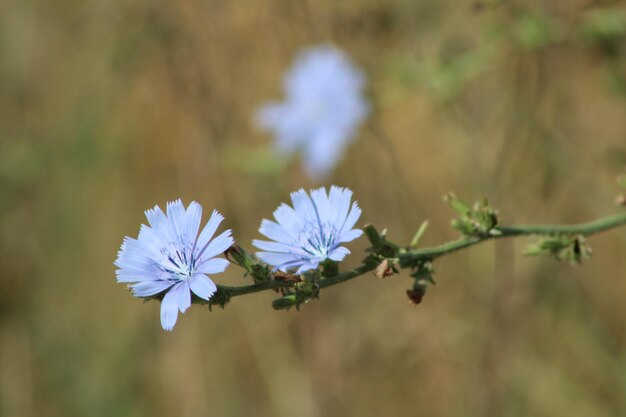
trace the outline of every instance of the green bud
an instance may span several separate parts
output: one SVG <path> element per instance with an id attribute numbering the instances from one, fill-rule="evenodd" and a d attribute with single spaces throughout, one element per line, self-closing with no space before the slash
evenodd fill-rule
<path id="1" fill-rule="evenodd" d="M 465 219 L 453 219 L 451 223 L 452 227 L 462 233 L 463 235 L 470 236 L 477 234 L 477 229 L 474 223 Z"/>
<path id="2" fill-rule="evenodd" d="M 292 290 L 286 290 L 290 292 L 279 299 L 274 300 L 272 304 L 273 308 L 278 310 L 287 309 L 294 306 L 299 309 L 300 304 L 307 303 L 310 299 L 319 297 L 319 285 L 313 282 L 305 280 L 295 284 Z"/>
<path id="3" fill-rule="evenodd" d="M 581 263 L 583 259 L 590 257 L 592 250 L 586 243 L 584 235 L 556 235 L 542 238 L 537 242 L 527 247 L 524 254 L 532 256 L 543 255 L 552 256 L 561 261 L 567 261 L 573 264 Z"/>
<path id="4" fill-rule="evenodd" d="M 314 281 L 309 278 L 295 284 L 294 288 L 299 297 L 303 300 L 307 300 L 311 298 L 318 298 L 320 289 L 316 281 Z M 306 278 L 306 274 L 302 276 Z"/>
<path id="5" fill-rule="evenodd" d="M 496 236 L 502 233 L 496 229 L 499 222 L 497 211 L 490 207 L 487 200 L 475 203 L 471 208 L 464 202 L 451 193 L 445 199 L 460 216 L 452 221 L 451 224 L 453 228 L 459 231 L 466 236 L 477 236 L 481 237 Z"/>
<path id="6" fill-rule="evenodd" d="M 240 246 L 235 244 L 228 249 L 225 253 L 226 258 L 246 270 L 246 275 L 251 275 L 255 283 L 263 283 L 272 279 L 271 267 L 261 262 L 255 257 Z"/>
<path id="7" fill-rule="evenodd" d="M 434 271 L 431 261 L 422 261 L 416 266 L 414 271 L 409 275 L 414 278 L 415 285 L 423 285 L 430 284 L 434 285 L 436 283 L 433 277 Z"/>
<path id="8" fill-rule="evenodd" d="M 451 192 L 444 196 L 444 201 L 446 201 L 459 215 L 464 216 L 468 214 L 471 210 L 469 205 L 455 195 L 455 194 Z"/>
<path id="9" fill-rule="evenodd" d="M 276 310 L 284 310 L 299 305 L 300 303 L 296 294 L 291 294 L 275 300 L 272 303 L 272 307 Z"/>
<path id="10" fill-rule="evenodd" d="M 432 261 L 428 260 L 424 260 L 419 262 L 411 274 L 414 279 L 412 288 L 406 291 L 408 297 L 414 305 L 420 304 L 427 290 L 428 286 L 436 284 L 433 278 L 434 270 L 433 271 Z"/>
<path id="11" fill-rule="evenodd" d="M 221 291 L 218 286 L 218 289 L 213 295 L 210 299 L 208 303 L 209 310 L 212 310 L 212 307 L 217 305 L 223 309 L 230 301 L 230 297 L 226 292 L 222 291 Z"/>
<path id="12" fill-rule="evenodd" d="M 364 228 L 364 232 L 372 245 L 367 251 L 371 252 L 384 258 L 391 258 L 396 257 L 401 248 L 397 245 L 393 243 L 386 240 L 386 229 L 380 234 L 373 225 L 366 225 Z"/>
<path id="13" fill-rule="evenodd" d="M 322 272 L 321 273 L 322 277 L 331 277 L 337 275 L 339 272 L 338 262 L 334 261 L 330 259 L 327 259 L 321 263 L 322 268 Z"/>
<path id="14" fill-rule="evenodd" d="M 240 266 L 245 269 L 248 273 L 252 272 L 252 267 L 257 261 L 253 256 L 246 251 L 240 246 L 235 244 L 228 249 L 225 253 L 226 257 L 232 260 L 236 264 Z"/>
<path id="15" fill-rule="evenodd" d="M 251 266 L 250 272 L 249 272 L 256 284 L 257 283 L 261 283 L 269 281 L 272 279 L 272 272 L 271 267 L 265 264 L 261 263 L 256 263 Z"/>

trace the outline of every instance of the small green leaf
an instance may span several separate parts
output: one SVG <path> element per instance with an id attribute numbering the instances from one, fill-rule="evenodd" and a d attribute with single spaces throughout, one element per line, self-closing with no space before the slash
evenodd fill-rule
<path id="1" fill-rule="evenodd" d="M 372 248 L 376 249 L 381 247 L 382 246 L 384 242 L 384 238 L 380 235 L 374 226 L 370 224 L 368 224 L 363 229 L 366 236 L 372 245 Z"/>
<path id="2" fill-rule="evenodd" d="M 444 197 L 444 201 L 446 201 L 459 215 L 464 216 L 468 214 L 471 210 L 470 206 L 458 197 L 453 193 L 449 193 Z"/>
<path id="3" fill-rule="evenodd" d="M 414 236 L 410 244 L 410 247 L 413 248 L 417 247 L 418 244 L 425 232 L 429 224 L 429 223 L 426 219 L 420 226 Z"/>

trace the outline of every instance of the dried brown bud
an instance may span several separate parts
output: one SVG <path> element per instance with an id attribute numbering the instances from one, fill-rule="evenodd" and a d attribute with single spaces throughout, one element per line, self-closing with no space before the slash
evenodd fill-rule
<path id="1" fill-rule="evenodd" d="M 626 195 L 622 194 L 615 197 L 615 203 L 620 206 L 626 206 Z"/>
<path id="2" fill-rule="evenodd" d="M 274 278 L 276 281 L 285 282 L 301 282 L 302 280 L 299 275 L 291 274 L 280 271 L 277 271 L 272 274 Z"/>
<path id="3" fill-rule="evenodd" d="M 408 297 L 414 305 L 416 305 L 420 304 L 426 291 L 425 288 L 421 286 L 416 288 L 409 290 L 406 291 Z"/>
<path id="4" fill-rule="evenodd" d="M 377 267 L 375 270 L 374 275 L 379 278 L 382 279 L 386 278 L 393 275 L 395 273 L 394 272 L 387 259 L 384 259 Z"/>
<path id="5" fill-rule="evenodd" d="M 234 244 L 233 245 L 226 249 L 223 253 L 226 259 L 231 260 L 231 258 L 230 258 L 233 254 L 236 255 L 240 255 L 243 253 L 243 249 L 238 245 Z"/>

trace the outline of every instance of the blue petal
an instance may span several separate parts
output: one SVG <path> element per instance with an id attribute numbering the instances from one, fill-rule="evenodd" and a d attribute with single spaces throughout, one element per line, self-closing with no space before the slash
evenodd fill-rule
<path id="1" fill-rule="evenodd" d="M 148 281 L 158 281 L 166 279 L 169 277 L 169 274 L 159 271 L 151 272 L 137 271 L 126 269 L 117 269 L 116 272 L 116 281 L 119 283 L 128 283 Z"/>
<path id="2" fill-rule="evenodd" d="M 191 295 L 189 283 L 189 280 L 185 280 L 180 284 L 180 289 L 178 290 L 179 296 L 179 309 L 182 314 L 190 307 L 191 303 Z"/>
<path id="3" fill-rule="evenodd" d="M 301 228 L 303 224 L 301 220 L 298 216 L 294 209 L 283 203 L 273 213 L 274 217 L 279 225 L 289 230 L 297 230 Z"/>
<path id="4" fill-rule="evenodd" d="M 208 244 L 215 233 L 215 232 L 222 221 L 224 217 L 216 210 L 214 210 L 209 220 L 204 228 L 200 234 L 196 243 L 196 247 L 201 251 L 205 249 Z"/>
<path id="5" fill-rule="evenodd" d="M 159 228 L 163 223 L 167 221 L 166 217 L 158 205 L 156 205 L 151 209 L 145 210 L 145 214 L 150 226 L 155 229 Z"/>
<path id="6" fill-rule="evenodd" d="M 317 268 L 319 264 L 319 262 L 315 261 L 309 261 L 311 262 L 307 262 L 300 266 L 300 268 L 295 272 L 298 274 L 300 274 L 309 270 L 313 270 Z"/>
<path id="7" fill-rule="evenodd" d="M 224 252 L 234 244 L 234 240 L 231 236 L 231 230 L 226 230 L 210 242 L 198 255 L 198 259 L 201 259 L 202 261 L 207 260 L 215 256 Z"/>
<path id="8" fill-rule="evenodd" d="M 176 242 L 178 239 L 175 233 L 174 234 L 170 226 L 168 218 L 158 206 L 155 206 L 154 208 L 145 212 L 145 213 L 150 225 L 154 231 L 165 244 L 169 244 L 171 242 Z"/>
<path id="9" fill-rule="evenodd" d="M 197 274 L 192 276 L 189 280 L 189 284 L 192 291 L 199 297 L 203 299 L 208 301 L 215 292 L 216 292 L 217 288 L 213 281 L 204 275 L 200 274 Z"/>
<path id="10" fill-rule="evenodd" d="M 115 264 L 121 268 L 127 270 L 139 272 L 156 273 L 161 270 L 156 266 L 161 265 L 169 269 L 174 270 L 178 268 L 171 262 L 166 255 L 161 254 L 159 251 L 151 249 L 149 250 L 140 242 L 131 238 L 126 238 Z"/>
<path id="11" fill-rule="evenodd" d="M 312 202 L 308 194 L 302 189 L 298 190 L 298 191 L 291 193 L 291 197 L 294 209 L 299 217 L 303 219 L 304 223 L 314 222 L 318 222 L 318 217 L 315 210 Z"/>
<path id="12" fill-rule="evenodd" d="M 332 186 L 329 195 L 330 204 L 333 208 L 335 214 L 332 222 L 335 227 L 337 231 L 340 231 L 344 224 L 349 211 L 350 205 L 350 201 L 352 194 L 350 190 L 342 188 L 336 186 Z"/>
<path id="13" fill-rule="evenodd" d="M 171 288 L 165 295 L 161 303 L 161 323 L 164 330 L 171 331 L 176 323 L 180 304 L 182 288 L 184 288 L 181 283 Z"/>
<path id="14" fill-rule="evenodd" d="M 257 252 L 256 256 L 264 262 L 270 265 L 277 266 L 284 264 L 295 262 L 299 262 L 302 258 L 301 256 L 297 256 L 292 254 L 288 254 L 271 252 Z"/>
<path id="15" fill-rule="evenodd" d="M 180 238 L 186 231 L 184 227 L 185 223 L 185 209 L 182 201 L 179 199 L 172 202 L 167 202 L 167 210 L 168 224 L 170 229 L 170 233 L 176 237 L 173 241 L 177 244 L 180 242 Z"/>
<path id="16" fill-rule="evenodd" d="M 253 246 L 264 251 L 276 252 L 281 253 L 292 254 L 296 253 L 304 256 L 304 251 L 300 248 L 295 247 L 291 245 L 279 242 L 273 242 L 255 239 L 252 242 Z"/>
<path id="17" fill-rule="evenodd" d="M 213 258 L 200 263 L 194 271 L 200 274 L 213 274 L 220 273 L 224 272 L 227 267 L 228 267 L 230 263 L 228 260 L 221 258 Z"/>
<path id="18" fill-rule="evenodd" d="M 151 248 L 146 246 L 143 242 L 129 237 L 125 237 L 122 245 L 118 254 L 118 260 L 121 260 L 125 258 L 131 257 L 135 258 L 140 257 L 143 259 L 150 259 L 154 257 L 156 251 L 151 250 Z"/>
<path id="19" fill-rule="evenodd" d="M 273 270 L 274 271 L 279 270 L 284 272 L 288 272 L 293 270 L 304 264 L 308 263 L 308 260 L 299 259 L 295 260 L 275 266 Z"/>
<path id="20" fill-rule="evenodd" d="M 161 256 L 160 250 L 163 246 L 167 246 L 167 242 L 163 241 L 158 233 L 156 233 L 154 229 L 145 225 L 141 225 L 139 234 L 137 240 L 140 247 L 144 250 L 147 255 L 153 259 L 158 260 Z"/>
<path id="21" fill-rule="evenodd" d="M 260 233 L 269 238 L 273 240 L 289 244 L 297 239 L 296 230 L 291 230 L 287 229 L 276 223 L 272 221 L 264 219 L 261 223 L 259 230 Z"/>
<path id="22" fill-rule="evenodd" d="M 332 260 L 337 261 L 342 261 L 346 255 L 348 255 L 350 252 L 347 248 L 343 247 L 338 247 L 331 252 L 328 257 Z"/>
<path id="23" fill-rule="evenodd" d="M 160 293 L 173 286 L 173 282 L 163 281 L 159 280 L 157 281 L 145 281 L 134 284 L 129 287 L 132 289 L 132 294 L 136 297 L 145 297 L 154 295 Z"/>
<path id="24" fill-rule="evenodd" d="M 128 273 L 132 273 L 136 275 L 142 276 L 146 275 L 151 276 L 158 273 L 160 271 L 148 254 L 136 240 L 127 237 L 122 247 L 114 264 L 120 268 L 119 272 Z M 144 279 L 135 279 L 139 281 Z"/>
<path id="25" fill-rule="evenodd" d="M 351 241 L 359 237 L 363 234 L 363 231 L 359 229 L 352 229 L 345 233 L 341 234 L 338 240 L 338 243 L 346 243 Z"/>
<path id="26" fill-rule="evenodd" d="M 201 221 L 202 213 L 202 206 L 193 200 L 188 207 L 185 214 L 185 221 L 184 232 L 189 240 L 190 241 L 195 241 L 197 237 Z"/>
<path id="27" fill-rule="evenodd" d="M 311 197 L 313 201 L 316 211 L 320 220 L 322 224 L 330 222 L 332 211 L 329 200 L 324 187 L 311 191 Z"/>
<path id="28" fill-rule="evenodd" d="M 354 202 L 350 211 L 340 232 L 340 236 L 341 235 L 347 232 L 352 229 L 358 220 L 361 214 L 361 210 L 356 202 Z"/>

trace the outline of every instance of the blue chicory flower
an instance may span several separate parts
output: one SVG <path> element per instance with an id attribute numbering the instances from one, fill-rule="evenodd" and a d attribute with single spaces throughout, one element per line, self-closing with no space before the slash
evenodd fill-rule
<path id="1" fill-rule="evenodd" d="M 150 226 L 142 225 L 137 240 L 126 236 L 114 264 L 119 268 L 116 272 L 118 282 L 129 283 L 133 295 L 137 297 L 147 297 L 166 292 L 161 303 L 161 325 L 167 332 L 172 330 L 177 320 L 178 312 L 184 313 L 191 303 L 191 292 L 203 299 L 208 301 L 218 288 L 207 274 L 222 273 L 230 263 L 224 258 L 214 258 L 234 244 L 230 229 L 212 239 L 224 216 L 214 210 L 204 229 L 198 235 L 202 214 L 202 206 L 193 201 L 186 210 L 181 201 L 168 202 L 166 214 L 157 206 L 145 212 Z"/>
<path id="2" fill-rule="evenodd" d="M 269 220 L 263 220 L 259 229 L 260 233 L 274 241 L 254 240 L 252 244 L 264 252 L 256 252 L 258 258 L 277 269 L 285 272 L 297 268 L 298 274 L 318 267 L 319 263 L 327 259 L 340 261 L 351 252 L 340 244 L 349 242 L 361 236 L 363 232 L 353 228 L 362 213 L 356 202 L 350 203 L 352 193 L 349 189 L 332 186 L 328 195 L 324 187 L 311 191 L 310 196 L 302 189 L 290 194 L 294 208 L 282 203 L 273 213 L 276 222 Z"/>
<path id="3" fill-rule="evenodd" d="M 298 151 L 302 152 L 304 168 L 310 177 L 317 180 L 327 176 L 331 172 L 343 155 L 347 145 L 354 138 L 357 128 L 369 113 L 369 106 L 363 94 L 365 77 L 361 70 L 353 66 L 345 54 L 336 48 L 325 45 L 306 49 L 300 52 L 284 80 L 286 99 L 282 102 L 266 104 L 257 111 L 257 119 L 259 126 L 273 134 L 275 138 L 275 147 L 278 152 L 288 156 Z"/>

